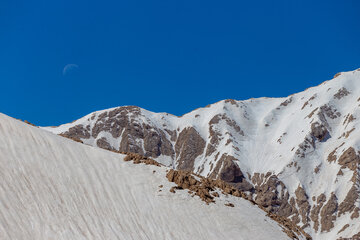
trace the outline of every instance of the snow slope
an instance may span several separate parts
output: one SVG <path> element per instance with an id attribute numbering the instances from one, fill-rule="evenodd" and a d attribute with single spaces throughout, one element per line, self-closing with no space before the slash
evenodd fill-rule
<path id="1" fill-rule="evenodd" d="M 291 219 L 316 239 L 334 239 L 340 237 L 350 237 L 360 232 L 359 212 L 360 208 L 359 188 L 360 182 L 359 171 L 360 131 L 360 69 L 353 71 L 340 73 L 331 80 L 285 98 L 261 98 L 242 101 L 226 100 L 193 111 L 180 117 L 165 113 L 155 113 L 136 107 L 123 107 L 104 110 L 92 113 L 72 123 L 45 129 L 54 133 L 80 139 L 87 144 L 104 148 L 138 153 L 149 156 L 166 165 L 178 169 L 189 170 L 204 176 L 218 178 L 225 176 L 227 180 L 242 189 L 253 192 L 255 201 L 264 206 L 271 206 L 271 211 Z"/>
<path id="2" fill-rule="evenodd" d="M 215 204 L 207 205 L 196 197 L 192 198 L 184 191 L 179 191 L 175 194 L 169 192 L 169 188 L 174 185 L 165 179 L 166 167 L 159 167 L 123 162 L 123 155 L 81 144 L 26 124 L 4 115 L 0 113 L 0 239 L 288 239 L 277 223 L 266 217 L 264 212 L 243 199 L 222 196 Z M 235 204 L 234 209 L 223 205 L 229 201 Z M 159 185 L 164 185 L 163 190 L 159 193 Z"/>

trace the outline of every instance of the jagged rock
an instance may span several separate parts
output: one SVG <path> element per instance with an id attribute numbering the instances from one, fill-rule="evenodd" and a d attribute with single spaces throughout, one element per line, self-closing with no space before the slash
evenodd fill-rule
<path id="1" fill-rule="evenodd" d="M 96 141 L 97 146 L 104 149 L 111 150 L 113 149 L 109 143 L 108 143 L 106 138 L 104 137 L 101 138 Z"/>
<path id="2" fill-rule="evenodd" d="M 311 210 L 310 214 L 310 218 L 314 223 L 314 228 L 315 232 L 317 232 L 319 228 L 319 217 L 320 211 L 324 204 L 326 200 L 326 198 L 325 194 L 322 194 L 317 197 L 317 204 L 314 204 L 313 208 Z"/>
<path id="3" fill-rule="evenodd" d="M 71 138 L 78 139 L 82 139 L 80 138 L 86 139 L 90 138 L 90 134 L 88 130 L 81 124 L 82 125 L 77 125 L 73 127 L 69 128 L 69 130 L 61 135 L 64 136 Z"/>
<path id="4" fill-rule="evenodd" d="M 311 124 L 311 134 L 320 141 L 326 140 L 325 139 L 330 137 L 329 132 L 324 125 L 321 124 L 317 122 L 315 122 Z"/>
<path id="5" fill-rule="evenodd" d="M 359 193 L 355 183 L 349 191 L 346 197 L 343 202 L 340 203 L 338 211 L 338 215 L 339 217 L 343 214 L 347 212 L 352 212 L 355 208 L 356 207 L 355 204 L 357 200 L 359 197 Z"/>
<path id="6" fill-rule="evenodd" d="M 226 155 L 228 154 L 223 154 L 221 158 L 218 161 L 214 169 L 210 175 L 210 178 L 219 179 L 229 183 L 232 183 L 233 185 L 234 186 L 242 191 L 249 191 L 253 189 L 253 187 L 246 179 L 237 164 L 235 163 L 236 159 L 232 156 Z"/>
<path id="7" fill-rule="evenodd" d="M 234 204 L 230 203 L 226 203 L 225 206 L 232 207 L 234 207 Z"/>
<path id="8" fill-rule="evenodd" d="M 285 101 L 280 104 L 280 106 L 286 106 L 292 102 L 293 98 L 291 97 L 285 100 Z"/>
<path id="9" fill-rule="evenodd" d="M 330 118 L 330 119 L 334 119 L 340 117 L 341 115 L 341 113 L 339 112 L 331 106 L 326 104 L 322 106 L 321 105 L 319 115 L 320 119 L 324 119 L 324 116 L 326 116 Z"/>
<path id="10" fill-rule="evenodd" d="M 299 212 L 302 218 L 302 223 L 304 224 L 308 223 L 309 219 L 310 205 L 308 201 L 308 197 L 305 191 L 302 187 L 298 186 L 298 187 L 295 191 L 296 198 L 296 202 L 299 208 Z"/>
<path id="11" fill-rule="evenodd" d="M 347 89 L 343 87 L 344 88 L 339 89 L 338 91 L 334 96 L 334 98 L 339 99 L 340 99 L 350 94 L 350 93 Z"/>
<path id="12" fill-rule="evenodd" d="M 202 154 L 204 151 L 205 146 L 205 142 L 199 134 L 194 128 L 190 127 L 189 128 L 185 128 L 179 135 L 177 141 L 175 145 L 175 151 L 179 162 L 177 167 L 180 171 L 181 170 L 193 171 L 194 162 L 195 158 Z"/>
<path id="13" fill-rule="evenodd" d="M 337 198 L 335 194 L 333 193 L 332 193 L 330 198 L 327 203 L 323 206 L 321 212 L 320 211 L 321 221 L 321 232 L 327 231 L 327 232 L 331 230 L 334 226 L 334 221 L 336 220 L 336 216 L 335 214 L 338 208 Z"/>
<path id="14" fill-rule="evenodd" d="M 355 148 L 350 147 L 341 155 L 338 161 L 338 162 L 341 166 L 346 167 L 353 171 L 357 170 L 357 168 L 360 162 L 360 158 L 359 157 L 356 153 L 354 149 Z"/>

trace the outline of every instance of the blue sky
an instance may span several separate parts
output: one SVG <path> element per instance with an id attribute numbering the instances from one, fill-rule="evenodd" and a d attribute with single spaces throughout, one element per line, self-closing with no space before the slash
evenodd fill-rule
<path id="1" fill-rule="evenodd" d="M 332 78 L 335 73 L 359 68 L 360 46 L 360 0 L 325 1 L 303 1 L 297 0 L 259 1 L 137 1 L 103 1 L 79 0 L 44 1 L 1 0 L 0 5 L 0 77 L 1 81 L 0 96 L 0 112 L 41 125 L 56 125 L 69 122 L 93 111 L 123 105 L 136 105 L 152 111 L 181 115 L 194 109 L 224 99 L 231 98 L 241 100 L 253 97 L 279 97 L 298 92 Z M 70 69 L 63 74 L 64 66 L 74 63 Z"/>

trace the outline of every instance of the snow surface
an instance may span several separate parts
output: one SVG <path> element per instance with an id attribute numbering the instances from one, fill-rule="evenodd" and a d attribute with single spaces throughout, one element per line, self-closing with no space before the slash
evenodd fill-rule
<path id="1" fill-rule="evenodd" d="M 114 153 L 75 142 L 21 122 L 0 113 L 0 239 L 209 239 L 288 239 L 278 224 L 265 216 L 264 212 L 243 199 L 222 196 L 215 204 L 207 205 L 196 197 L 192 197 L 185 191 L 179 191 L 175 194 L 169 192 L 169 188 L 174 185 L 165 178 L 167 168 L 135 164 L 123 161 L 123 155 Z M 234 203 L 234 208 L 223 206 L 228 202 Z M 159 185 L 164 185 L 160 193 Z"/>
<path id="2" fill-rule="evenodd" d="M 214 126 L 223 138 L 212 155 L 205 157 L 205 152 L 195 160 L 195 172 L 206 177 L 211 173 L 211 165 L 215 166 L 217 161 L 216 154 L 229 154 L 238 159 L 237 163 L 249 182 L 248 174 L 271 172 L 276 175 L 285 185 L 291 197 L 295 197 L 294 191 L 300 186 L 304 189 L 309 199 L 309 203 L 312 207 L 317 203 L 312 198 L 324 193 L 328 200 L 332 192 L 336 194 L 339 204 L 343 201 L 352 185 L 351 178 L 353 173 L 348 169 L 343 169 L 344 176 L 337 175 L 341 167 L 336 161 L 331 163 L 326 159 L 332 151 L 337 148 L 336 153 L 337 159 L 348 147 L 353 147 L 356 152 L 360 151 L 360 69 L 353 71 L 345 72 L 333 79 L 299 93 L 283 98 L 262 98 L 231 102 L 223 101 L 193 111 L 180 117 L 165 113 L 154 113 L 141 108 L 141 115 L 134 120 L 140 123 L 144 123 L 162 129 L 176 130 L 178 134 L 187 127 L 194 127 L 209 145 L 210 140 L 209 123 L 212 118 L 218 114 L 223 114 L 235 121 L 244 133 L 244 137 L 240 135 L 232 128 L 222 122 Z M 317 239 L 333 239 L 338 237 L 337 232 L 346 224 L 350 224 L 349 228 L 342 232 L 340 236 L 351 236 L 360 231 L 360 219 L 350 219 L 350 213 L 336 219 L 335 227 L 328 233 L 315 232 L 311 226 L 304 230 Z M 315 121 L 326 125 L 331 137 L 325 141 L 314 141 L 315 145 L 304 152 L 306 157 L 302 158 L 295 154 L 306 138 L 310 138 L 311 126 Z M 100 114 L 114 109 L 108 109 L 92 113 L 70 124 L 65 124 L 55 128 L 49 127 L 43 128 L 57 134 L 65 132 L 71 127 L 80 124 L 93 126 Z M 109 134 L 102 133 L 97 138 L 81 139 L 87 144 L 96 146 L 96 140 L 104 136 L 113 148 L 119 149 L 121 138 L 115 139 Z M 321 118 L 320 109 L 325 106 L 330 107 L 341 115 L 335 118 L 331 118 L 325 115 Z M 176 167 L 176 160 L 161 155 L 156 160 L 169 166 Z M 339 90 L 344 88 L 350 93 L 340 98 L 335 97 Z M 353 116 L 355 120 L 347 124 L 343 124 L 349 114 Z M 233 144 L 226 145 L 228 139 L 233 140 Z M 348 138 L 344 135 L 353 129 Z M 314 169 L 319 167 L 319 173 L 314 173 Z M 360 200 L 355 204 L 360 208 Z M 95 116 L 95 120 L 90 120 L 91 116 Z M 290 101 L 285 105 L 281 105 L 286 101 Z"/>

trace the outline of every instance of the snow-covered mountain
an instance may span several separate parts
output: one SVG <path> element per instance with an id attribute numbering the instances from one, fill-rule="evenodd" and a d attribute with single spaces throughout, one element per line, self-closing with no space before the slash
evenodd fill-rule
<path id="1" fill-rule="evenodd" d="M 0 114 L 0 239 L 103 239 L 274 239 L 288 239 L 281 226 L 266 215 L 264 211 L 246 200 L 219 192 L 215 203 L 207 205 L 197 197 L 193 197 L 184 190 L 172 194 L 169 190 L 175 184 L 168 181 L 165 176 L 168 169 L 163 166 L 157 167 L 152 165 L 136 164 L 124 161 L 124 155 L 84 145 L 56 135 Z M 224 206 L 231 203 L 234 207 Z"/>
<path id="2" fill-rule="evenodd" d="M 360 236 L 359 160 L 360 144 L 360 69 L 354 71 L 337 74 L 333 79 L 322 84 L 286 98 L 268 98 L 250 99 L 245 101 L 225 100 L 193 111 L 180 117 L 165 113 L 155 113 L 133 106 L 120 107 L 92 113 L 74 122 L 56 127 L 45 127 L 48 131 L 81 141 L 86 144 L 106 149 L 137 153 L 150 157 L 167 166 L 177 169 L 191 171 L 200 175 L 229 182 L 239 189 L 252 194 L 253 201 L 274 213 L 287 217 L 300 226 L 315 239 L 355 238 Z"/>

